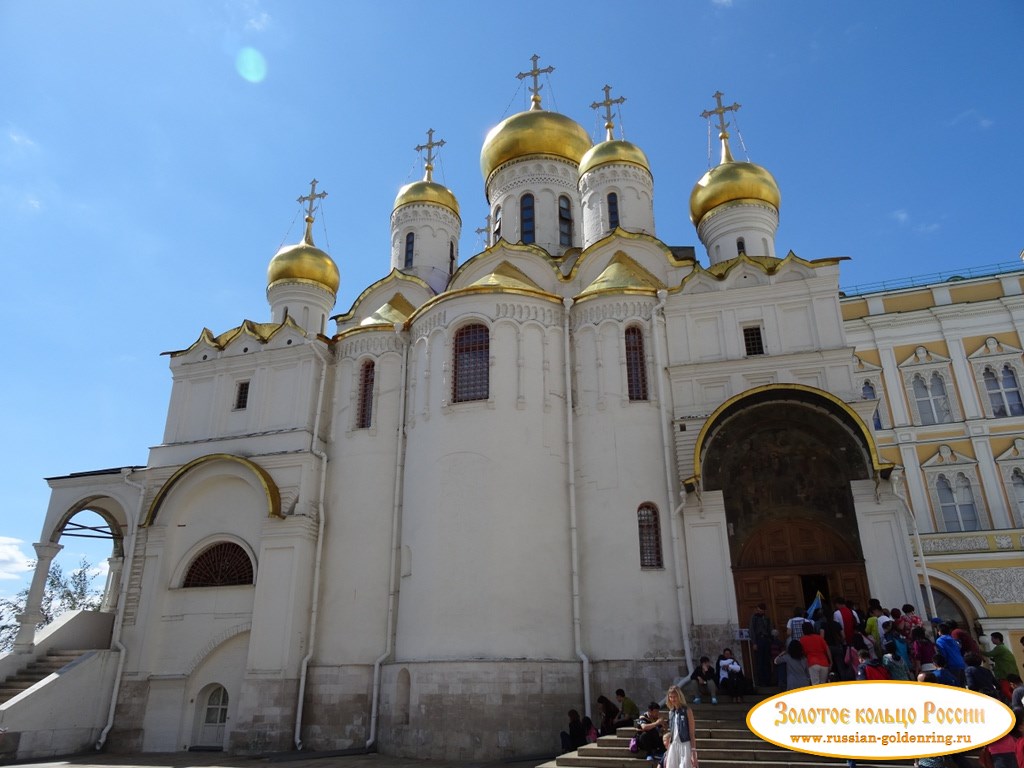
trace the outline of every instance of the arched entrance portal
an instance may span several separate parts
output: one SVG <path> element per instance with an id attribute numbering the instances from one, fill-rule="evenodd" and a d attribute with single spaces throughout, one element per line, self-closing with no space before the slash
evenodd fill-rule
<path id="1" fill-rule="evenodd" d="M 866 428 L 850 408 L 828 393 L 806 387 L 774 386 L 750 392 L 729 402 L 714 415 L 699 438 L 698 452 L 703 489 L 722 492 L 739 621 L 743 627 L 758 603 L 765 602 L 776 625 L 781 626 L 797 606 L 806 607 L 820 590 L 827 601 L 839 595 L 864 605 L 868 597 L 868 583 L 851 482 L 870 479 L 877 465 Z"/>

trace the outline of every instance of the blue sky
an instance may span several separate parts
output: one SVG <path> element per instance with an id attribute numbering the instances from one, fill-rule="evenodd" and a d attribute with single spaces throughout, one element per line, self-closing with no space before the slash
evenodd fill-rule
<path id="1" fill-rule="evenodd" d="M 281 244 L 301 238 L 297 198 L 315 175 L 328 193 L 314 236 L 338 263 L 343 278 L 335 311 L 345 312 L 362 289 L 389 271 L 389 214 L 398 187 L 423 173 L 414 148 L 432 127 L 445 142 L 434 176 L 458 195 L 463 217 L 462 260 L 478 251 L 486 213 L 478 151 L 489 127 L 528 104 L 516 73 L 528 69 L 532 53 L 557 69 L 544 80 L 544 106 L 570 115 L 599 139 L 602 125 L 590 106 L 607 82 L 628 99 L 620 111 L 624 135 L 647 151 L 654 172 L 657 234 L 672 246 L 699 243 L 688 219 L 688 192 L 708 166 L 707 125 L 699 116 L 717 89 L 743 105 L 737 122 L 750 159 L 771 169 L 783 192 L 777 247 L 809 259 L 845 255 L 844 286 L 1017 260 L 1021 252 L 1022 102 L 1024 3 L 682 1 L 678 2 L 379 2 L 187 0 L 159 4 L 124 0 L 1 0 L 0 22 L 0 253 L 9 279 L 7 362 L 0 389 L 8 415 L 4 469 L 8 502 L 0 521 L 0 596 L 19 590 L 49 499 L 44 477 L 146 462 L 148 447 L 161 442 L 171 379 L 162 352 L 187 347 L 205 326 L 219 334 L 246 319 L 266 321 L 265 266 Z M 106 554 L 66 540 L 65 563 Z"/>

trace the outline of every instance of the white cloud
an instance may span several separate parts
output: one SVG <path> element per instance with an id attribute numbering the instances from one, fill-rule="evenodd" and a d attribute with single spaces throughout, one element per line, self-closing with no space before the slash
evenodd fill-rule
<path id="1" fill-rule="evenodd" d="M 7 135 L 10 142 L 16 146 L 26 149 L 34 149 L 38 146 L 30 137 L 12 126 L 8 128 Z"/>
<path id="2" fill-rule="evenodd" d="M 15 538 L 0 536 L 0 580 L 15 580 L 22 579 L 31 569 L 32 558 L 24 553 L 20 547 L 25 543 Z"/>
<path id="3" fill-rule="evenodd" d="M 915 227 L 915 231 L 922 234 L 929 234 L 938 231 L 940 228 L 940 224 L 936 223 L 931 223 L 927 224 L 920 224 Z"/>
<path id="4" fill-rule="evenodd" d="M 901 226 L 911 226 L 914 232 L 921 234 L 930 234 L 938 231 L 942 226 L 936 222 L 921 223 L 914 220 L 906 209 L 898 209 L 891 212 L 890 217 L 894 220 Z"/>
<path id="5" fill-rule="evenodd" d="M 909 215 L 907 211 L 903 209 L 899 209 L 891 212 L 891 217 L 899 223 L 902 224 L 906 224 L 909 220 Z"/>
<path id="6" fill-rule="evenodd" d="M 712 4 L 719 7 L 732 7 L 734 0 L 712 0 Z"/>
<path id="7" fill-rule="evenodd" d="M 980 113 L 977 109 L 971 108 L 960 113 L 948 122 L 948 126 L 955 126 L 964 123 L 972 124 L 985 131 L 994 125 L 994 121 Z"/>
<path id="8" fill-rule="evenodd" d="M 271 22 L 271 17 L 266 11 L 260 11 L 248 19 L 245 26 L 245 29 L 259 32 L 267 28 Z"/>

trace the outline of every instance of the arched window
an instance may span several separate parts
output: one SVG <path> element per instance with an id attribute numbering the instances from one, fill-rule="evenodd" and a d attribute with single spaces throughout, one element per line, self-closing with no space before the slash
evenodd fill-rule
<path id="1" fill-rule="evenodd" d="M 253 584 L 253 565 L 248 555 L 242 547 L 232 542 L 221 542 L 211 546 L 198 555 L 189 567 L 183 582 L 183 587 L 210 587 Z"/>
<path id="2" fill-rule="evenodd" d="M 737 238 L 736 242 L 737 250 L 737 255 L 745 253 L 746 251 L 745 241 L 744 238 Z"/>
<path id="3" fill-rule="evenodd" d="M 617 194 L 613 192 L 607 195 L 607 205 L 609 225 L 610 230 L 618 227 L 620 223 L 619 216 L 619 210 Z"/>
<path id="4" fill-rule="evenodd" d="M 407 234 L 405 242 L 404 267 L 407 269 L 413 267 L 414 243 L 415 239 L 414 234 L 411 232 Z"/>
<path id="5" fill-rule="evenodd" d="M 643 335 L 642 331 L 639 327 L 631 326 L 625 330 L 625 353 L 628 394 L 630 401 L 648 401 L 648 390 Z"/>
<path id="6" fill-rule="evenodd" d="M 534 198 L 533 194 L 524 194 L 520 200 L 520 209 L 521 241 L 524 243 L 535 243 L 535 221 Z"/>
<path id="7" fill-rule="evenodd" d="M 958 473 L 951 484 L 945 475 L 940 475 L 936 481 L 941 513 L 943 519 L 944 531 L 970 531 L 979 530 L 979 524 L 976 507 L 970 481 L 963 473 Z"/>
<path id="8" fill-rule="evenodd" d="M 454 341 L 452 401 L 457 403 L 470 401 L 485 400 L 489 397 L 489 332 L 486 326 L 479 324 L 464 326 L 455 334 Z"/>
<path id="9" fill-rule="evenodd" d="M 873 384 L 869 381 L 864 381 L 862 388 L 862 400 L 876 400 L 877 398 L 876 392 Z M 882 427 L 880 416 L 879 407 L 876 407 L 873 413 L 873 425 L 876 430 L 881 429 Z"/>
<path id="10" fill-rule="evenodd" d="M 492 245 L 498 242 L 501 237 L 502 219 L 502 209 L 500 205 L 495 208 L 492 232 L 493 236 Z"/>
<path id="11" fill-rule="evenodd" d="M 571 202 L 567 196 L 560 196 L 558 203 L 559 235 L 559 244 L 562 246 L 571 246 L 572 242 L 573 224 Z"/>
<path id="12" fill-rule="evenodd" d="M 450 276 L 454 273 L 456 260 L 455 249 L 455 244 L 454 240 L 450 241 L 449 256 L 449 274 Z"/>
<path id="13" fill-rule="evenodd" d="M 637 511 L 640 558 L 642 568 L 663 568 L 663 561 L 658 508 L 651 504 L 642 504 Z"/>
<path id="14" fill-rule="evenodd" d="M 992 368 L 986 368 L 983 376 L 994 418 L 999 418 L 1024 415 L 1024 407 L 1017 378 L 1012 368 L 1005 364 L 999 376 Z"/>
<path id="15" fill-rule="evenodd" d="M 365 361 L 361 367 L 360 371 L 356 426 L 357 429 L 366 429 L 370 427 L 372 421 L 373 393 L 375 374 L 375 365 L 373 361 Z"/>
<path id="16" fill-rule="evenodd" d="M 928 384 L 920 373 L 913 378 L 913 388 L 915 400 L 920 415 L 921 423 L 925 425 L 951 422 L 952 416 L 943 378 L 937 373 L 933 373 Z"/>

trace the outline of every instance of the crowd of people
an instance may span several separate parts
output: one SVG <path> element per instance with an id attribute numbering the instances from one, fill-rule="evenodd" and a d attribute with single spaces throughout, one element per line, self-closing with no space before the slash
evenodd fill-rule
<path id="1" fill-rule="evenodd" d="M 951 620 L 924 622 L 911 604 L 885 610 L 877 599 L 870 599 L 866 611 L 837 597 L 830 613 L 817 601 L 807 610 L 796 606 L 782 633 L 775 628 L 764 604 L 758 605 L 750 621 L 749 635 L 754 676 L 749 678 L 730 648 L 724 648 L 715 661 L 703 655 L 681 687 L 671 685 L 665 699 L 665 711 L 653 700 L 643 713 L 621 688 L 616 691 L 616 703 L 602 695 L 597 698 L 599 721 L 596 725 L 573 709 L 569 713 L 569 729 L 561 733 L 563 753 L 574 750 L 605 735 L 614 735 L 619 728 L 631 727 L 635 733 L 629 749 L 662 768 L 697 768 L 694 718 L 683 689 L 692 690 L 692 702 L 718 704 L 720 695 L 739 703 L 758 686 L 791 689 L 849 680 L 893 680 L 914 681 L 962 687 L 996 698 L 1010 706 L 1016 715 L 1016 727 L 1002 739 L 986 747 L 981 757 L 982 768 L 1024 768 L 1024 687 L 1016 660 L 1000 631 L 990 633 L 988 648 L 983 648 L 968 629 Z M 949 755 L 956 768 L 967 768 L 963 755 Z M 927 766 L 923 760 L 920 768 L 936 768 L 942 762 Z"/>

